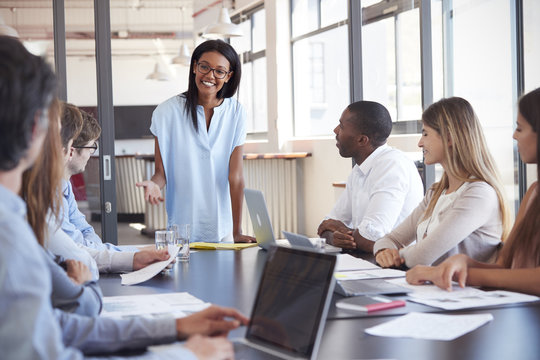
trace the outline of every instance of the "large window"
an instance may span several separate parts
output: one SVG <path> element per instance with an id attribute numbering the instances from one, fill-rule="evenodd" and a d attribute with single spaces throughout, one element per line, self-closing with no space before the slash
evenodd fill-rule
<path id="1" fill-rule="evenodd" d="M 394 127 L 395 132 L 417 133 L 419 131 L 418 122 L 422 115 L 420 41 L 420 32 L 419 11 L 412 2 L 407 4 L 395 1 L 367 4 L 363 9 L 362 46 L 363 80 L 364 99 L 379 102 L 386 106 L 392 117 L 393 121 L 397 123 Z"/>
<path id="2" fill-rule="evenodd" d="M 294 95 L 294 136 L 330 135 L 335 127 L 342 112 L 350 102 L 349 61 L 349 48 L 347 18 L 347 2 L 342 0 L 291 0 L 292 32 L 292 43 Z"/>
<path id="3" fill-rule="evenodd" d="M 267 87 L 266 54 L 266 21 L 264 8 L 258 7 L 258 8 L 236 16 L 233 21 L 239 24 L 242 28 L 244 36 L 237 38 L 231 38 L 231 44 L 240 55 L 243 63 L 241 84 L 239 94 L 239 99 L 246 109 L 248 116 L 246 127 L 247 133 L 256 138 L 256 134 L 266 133 L 268 128 L 267 113 Z"/>

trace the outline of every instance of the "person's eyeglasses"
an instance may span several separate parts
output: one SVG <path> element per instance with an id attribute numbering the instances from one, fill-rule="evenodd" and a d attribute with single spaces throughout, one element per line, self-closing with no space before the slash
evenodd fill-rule
<path id="1" fill-rule="evenodd" d="M 202 63 L 197 62 L 197 69 L 201 74 L 205 75 L 209 73 L 211 71 L 213 71 L 214 76 L 218 79 L 222 79 L 226 77 L 230 72 L 222 69 L 218 69 L 212 68 L 206 63 L 202 62 Z"/>
<path id="2" fill-rule="evenodd" d="M 98 148 L 98 143 L 96 142 L 94 142 L 93 145 L 89 146 L 73 146 L 73 148 L 82 149 L 91 149 L 90 152 L 90 154 L 94 154 Z"/>

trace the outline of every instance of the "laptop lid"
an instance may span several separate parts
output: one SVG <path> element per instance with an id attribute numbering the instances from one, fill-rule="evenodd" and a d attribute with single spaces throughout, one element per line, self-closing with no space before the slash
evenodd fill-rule
<path id="1" fill-rule="evenodd" d="M 280 353 L 287 357 L 307 359 L 316 359 L 332 295 L 334 284 L 333 273 L 336 261 L 336 257 L 332 255 L 297 249 L 280 247 L 272 247 L 269 251 L 268 259 L 263 272 L 253 307 L 249 325 L 246 334 L 247 341 Z"/>
<path id="2" fill-rule="evenodd" d="M 312 250 L 317 250 L 316 246 L 312 243 L 308 237 L 302 235 L 289 232 L 285 231 L 281 231 L 285 237 L 289 242 L 291 246 L 291 247 Z"/>
<path id="3" fill-rule="evenodd" d="M 244 189 L 244 193 L 254 232 L 257 242 L 262 249 L 267 249 L 271 246 L 276 244 L 270 219 L 263 194 L 261 191 L 250 189 Z"/>
<path id="4" fill-rule="evenodd" d="M 339 253 L 343 249 L 327 244 L 326 243 L 322 249 L 313 242 L 316 238 L 312 239 L 304 235 L 292 233 L 286 231 L 282 231 L 285 237 L 289 243 L 291 247 L 310 250 L 313 251 L 318 251 L 330 253 Z"/>

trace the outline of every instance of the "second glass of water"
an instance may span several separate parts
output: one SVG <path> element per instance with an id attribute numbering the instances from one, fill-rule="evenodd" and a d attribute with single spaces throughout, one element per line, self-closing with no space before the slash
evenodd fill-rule
<path id="1" fill-rule="evenodd" d="M 190 251 L 189 247 L 190 241 L 190 224 L 178 224 L 178 231 L 176 241 L 177 245 L 180 249 L 177 256 L 177 260 L 181 262 L 188 262 L 190 258 Z"/>

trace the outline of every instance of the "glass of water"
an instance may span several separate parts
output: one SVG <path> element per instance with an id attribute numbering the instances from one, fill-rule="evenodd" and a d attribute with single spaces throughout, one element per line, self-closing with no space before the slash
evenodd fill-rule
<path id="1" fill-rule="evenodd" d="M 180 248 L 177 256 L 177 260 L 181 262 L 188 262 L 190 258 L 190 251 L 189 247 L 190 241 L 190 224 L 180 224 L 176 226 L 178 230 L 177 234 L 176 243 Z"/>
<path id="2" fill-rule="evenodd" d="M 158 250 L 163 249 L 167 249 L 169 253 L 169 254 L 173 252 L 173 247 L 176 246 L 176 241 L 174 231 L 166 230 L 159 230 L 155 232 L 155 241 L 156 249 Z"/>

